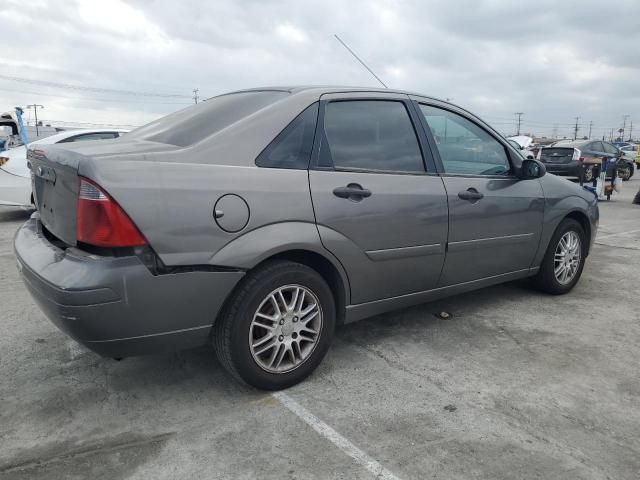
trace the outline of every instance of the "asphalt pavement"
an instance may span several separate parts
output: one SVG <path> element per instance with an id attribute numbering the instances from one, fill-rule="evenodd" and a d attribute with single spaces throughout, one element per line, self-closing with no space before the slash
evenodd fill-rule
<path id="1" fill-rule="evenodd" d="M 307 381 L 282 393 L 270 394 L 239 385 L 224 372 L 210 348 L 113 361 L 86 351 L 54 327 L 36 307 L 19 278 L 11 243 L 14 232 L 29 216 L 21 210 L 0 207 L 0 479 L 177 479 L 181 478 L 302 479 L 579 479 L 640 479 L 640 227 L 640 206 L 630 203 L 640 184 L 634 177 L 610 202 L 601 202 L 601 228 L 580 282 L 569 295 L 556 297 L 529 290 L 527 282 L 510 283 L 371 318 L 339 329 L 325 361 Z M 451 315 L 446 320 L 436 315 L 443 310 Z"/>

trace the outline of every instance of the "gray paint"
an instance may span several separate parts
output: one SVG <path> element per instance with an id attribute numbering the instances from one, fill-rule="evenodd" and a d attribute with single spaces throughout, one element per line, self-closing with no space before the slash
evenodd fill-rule
<path id="1" fill-rule="evenodd" d="M 291 95 L 185 149 L 135 138 L 44 147 L 45 158 L 31 155 L 34 167 L 53 168 L 57 183 L 43 181 L 38 195 L 52 203 L 54 212 L 43 210 L 16 236 L 16 249 L 27 285 L 55 322 L 84 342 L 100 342 L 123 354 L 170 346 L 181 338 L 190 344 L 204 340 L 222 304 L 244 273 L 272 256 L 304 251 L 322 256 L 336 269 L 344 287 L 346 321 L 536 273 L 555 227 L 569 214 L 583 215 L 593 241 L 598 218 L 595 196 L 575 185 L 550 175 L 537 179 L 444 175 L 436 146 L 412 105 L 408 103 L 430 170 L 421 175 L 320 169 L 298 170 L 259 168 L 254 159 L 289 122 L 309 105 L 321 99 L 320 118 L 325 100 L 351 98 L 389 98 L 418 101 L 453 110 L 488 130 L 510 153 L 514 173 L 519 171 L 522 158 L 496 131 L 463 109 L 435 99 L 390 90 L 316 87 L 287 89 Z M 41 222 L 70 245 L 75 244 L 75 172 L 98 183 L 116 200 L 136 224 L 166 267 L 197 267 L 178 273 L 154 275 L 135 257 L 99 258 L 71 249 L 59 252 L 37 231 Z M 353 183 L 371 190 L 372 195 L 359 201 L 337 197 L 333 189 Z M 65 317 L 75 315 L 73 306 L 81 305 L 88 316 L 82 327 Z M 457 194 L 472 187 L 485 195 L 478 201 L 462 200 Z M 93 296 L 108 295 L 111 290 L 115 298 L 103 304 Z M 106 331 L 102 329 L 115 314 L 120 320 Z M 64 282 L 77 277 L 73 294 Z M 216 204 L 224 216 L 214 219 Z M 221 198 L 238 200 L 220 206 Z M 63 291 L 64 303 L 56 300 Z M 312 166 L 319 150 L 315 146 Z"/>

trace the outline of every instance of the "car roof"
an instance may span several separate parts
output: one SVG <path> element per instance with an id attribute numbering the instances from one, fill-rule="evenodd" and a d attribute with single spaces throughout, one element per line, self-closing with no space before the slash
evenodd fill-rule
<path id="1" fill-rule="evenodd" d="M 560 140 L 550 145 L 550 147 L 576 147 L 585 145 L 592 142 L 597 141 L 595 140 Z"/>
<path id="2" fill-rule="evenodd" d="M 253 88 L 238 90 L 224 93 L 219 96 L 244 92 L 261 91 L 278 91 L 287 92 L 293 94 L 312 91 L 317 94 L 341 93 L 356 92 L 389 93 L 401 94 L 417 96 L 431 99 L 446 103 L 450 103 L 443 99 L 422 94 L 417 92 L 398 89 L 388 88 L 335 85 L 298 85 L 296 86 L 270 86 Z"/>

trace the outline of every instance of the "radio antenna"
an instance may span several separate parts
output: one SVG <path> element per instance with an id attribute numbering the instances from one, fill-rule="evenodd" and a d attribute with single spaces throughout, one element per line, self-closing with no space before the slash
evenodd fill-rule
<path id="1" fill-rule="evenodd" d="M 334 34 L 334 37 L 345 47 L 362 66 L 385 88 L 388 88 L 388 86 L 369 68 L 355 53 L 337 34 Z"/>

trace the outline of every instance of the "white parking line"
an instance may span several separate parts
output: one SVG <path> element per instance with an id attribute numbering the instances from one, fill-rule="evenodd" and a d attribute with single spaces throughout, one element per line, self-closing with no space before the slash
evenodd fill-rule
<path id="1" fill-rule="evenodd" d="M 598 240 L 602 240 L 600 239 L 618 236 L 640 232 L 640 229 L 635 229 L 637 230 L 633 230 L 604 235 L 602 236 L 599 235 L 595 238 Z"/>
<path id="2" fill-rule="evenodd" d="M 353 459 L 359 464 L 365 468 L 378 479 L 393 480 L 401 480 L 397 476 L 387 469 L 332 428 L 307 410 L 286 394 L 282 392 L 275 392 L 271 395 L 278 400 L 288 409 L 295 414 L 317 432 L 335 445 L 344 453 Z"/>

